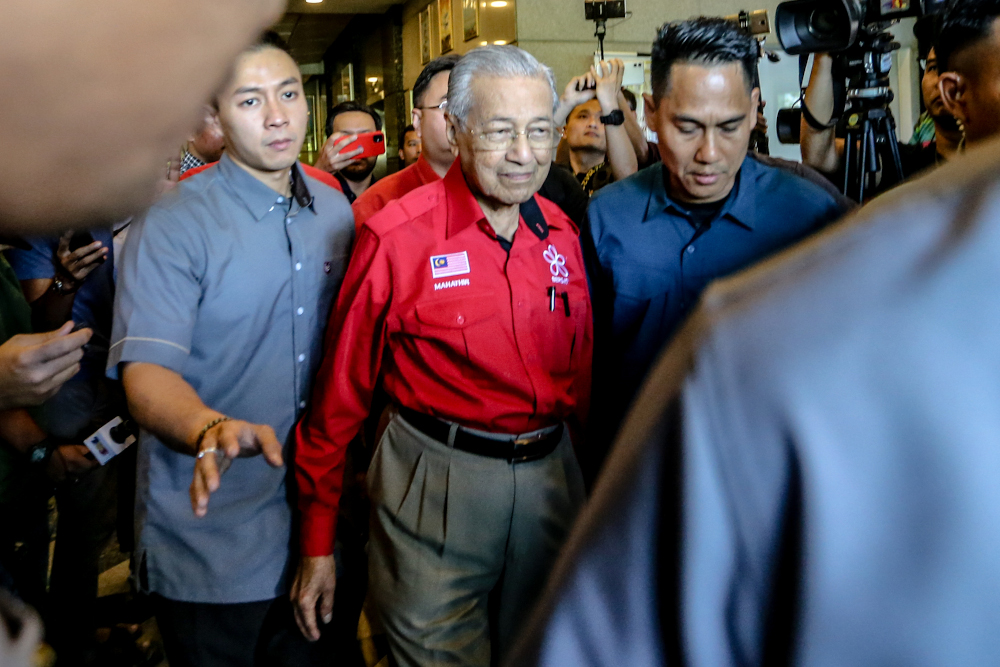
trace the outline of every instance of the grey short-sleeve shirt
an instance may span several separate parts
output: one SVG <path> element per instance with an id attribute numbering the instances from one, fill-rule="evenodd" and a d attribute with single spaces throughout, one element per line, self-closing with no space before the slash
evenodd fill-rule
<path id="1" fill-rule="evenodd" d="M 324 327 L 347 266 L 354 231 L 352 210 L 341 193 L 294 170 L 292 198 L 282 197 L 224 156 L 218 165 L 186 181 L 132 225 L 120 262 L 108 372 L 115 377 L 122 362 L 152 362 L 181 374 L 206 405 L 233 418 L 272 426 L 287 449 L 295 422 L 305 406 L 320 359 Z M 271 599 L 286 592 L 290 551 L 291 507 L 286 494 L 287 468 L 273 469 L 260 457 L 236 460 L 211 499 L 207 516 L 197 520 L 190 507 L 189 492 L 195 458 L 176 452 L 145 431 L 140 436 L 136 512 L 137 546 L 144 588 L 174 600 L 211 603 L 238 603 Z"/>

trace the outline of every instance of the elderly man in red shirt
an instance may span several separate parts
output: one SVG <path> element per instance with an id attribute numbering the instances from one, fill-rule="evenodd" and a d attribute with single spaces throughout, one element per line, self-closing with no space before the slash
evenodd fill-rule
<path id="1" fill-rule="evenodd" d="M 370 553 L 370 589 L 400 665 L 487 665 L 506 652 L 538 593 L 584 497 L 582 479 L 569 434 L 580 432 L 590 388 L 592 315 L 577 229 L 559 208 L 536 194 L 549 170 L 554 136 L 553 111 L 557 99 L 551 70 L 518 48 L 490 46 L 469 52 L 453 69 L 449 85 L 448 138 L 460 156 L 444 178 L 391 203 L 362 227 L 331 324 L 328 345 L 308 413 L 297 429 L 297 475 L 302 516 L 302 559 L 293 589 L 300 624 L 307 636 L 318 638 L 317 615 L 328 620 L 335 586 L 333 548 L 345 449 L 365 419 L 379 373 L 396 408 L 375 453 L 368 478 L 373 507 Z"/>

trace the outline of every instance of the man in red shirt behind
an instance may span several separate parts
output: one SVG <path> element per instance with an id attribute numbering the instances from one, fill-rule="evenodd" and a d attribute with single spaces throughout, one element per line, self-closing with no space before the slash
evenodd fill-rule
<path id="1" fill-rule="evenodd" d="M 413 86 L 413 124 L 421 140 L 421 153 L 416 163 L 374 184 L 359 197 L 352 206 L 355 216 L 356 229 L 391 202 L 418 188 L 443 178 L 453 164 L 455 157 L 448 139 L 446 117 L 446 107 L 450 73 L 461 56 L 454 54 L 449 54 L 430 61 L 421 72 Z"/>
<path id="2" fill-rule="evenodd" d="M 370 589 L 399 665 L 491 665 L 491 654 L 503 655 L 545 583 L 548 571 L 583 500 L 583 482 L 568 432 L 579 432 L 591 386 L 592 315 L 577 229 L 556 205 L 535 195 L 548 173 L 552 153 L 556 96 L 552 71 L 518 48 L 491 46 L 470 51 L 452 70 L 448 94 L 448 138 L 460 157 L 444 178 L 389 204 L 362 227 L 329 329 L 330 338 L 308 413 L 297 428 L 296 461 L 302 519 L 302 559 L 292 592 L 300 625 L 307 636 L 318 638 L 317 616 L 330 618 L 335 583 L 333 549 L 345 449 L 365 419 L 379 374 L 396 408 L 375 453 L 368 477 L 373 516 L 369 549 Z"/>

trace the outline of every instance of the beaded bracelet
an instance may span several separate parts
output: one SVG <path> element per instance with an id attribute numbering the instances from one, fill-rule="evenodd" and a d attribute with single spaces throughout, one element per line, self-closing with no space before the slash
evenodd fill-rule
<path id="1" fill-rule="evenodd" d="M 196 440 L 196 444 L 195 448 L 198 453 L 197 458 L 203 458 L 204 454 L 208 453 L 211 451 L 216 451 L 215 449 L 200 451 L 202 443 L 209 430 L 220 424 L 232 419 L 226 415 L 215 419 L 206 424 L 201 430 Z"/>

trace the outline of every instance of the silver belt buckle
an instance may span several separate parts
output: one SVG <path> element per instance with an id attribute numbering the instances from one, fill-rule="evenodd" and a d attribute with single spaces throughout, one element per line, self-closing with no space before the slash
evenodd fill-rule
<path id="1" fill-rule="evenodd" d="M 551 433 L 540 432 L 533 435 L 525 437 L 520 437 L 514 440 L 513 443 L 516 447 L 532 444 L 540 441 L 548 437 Z"/>

